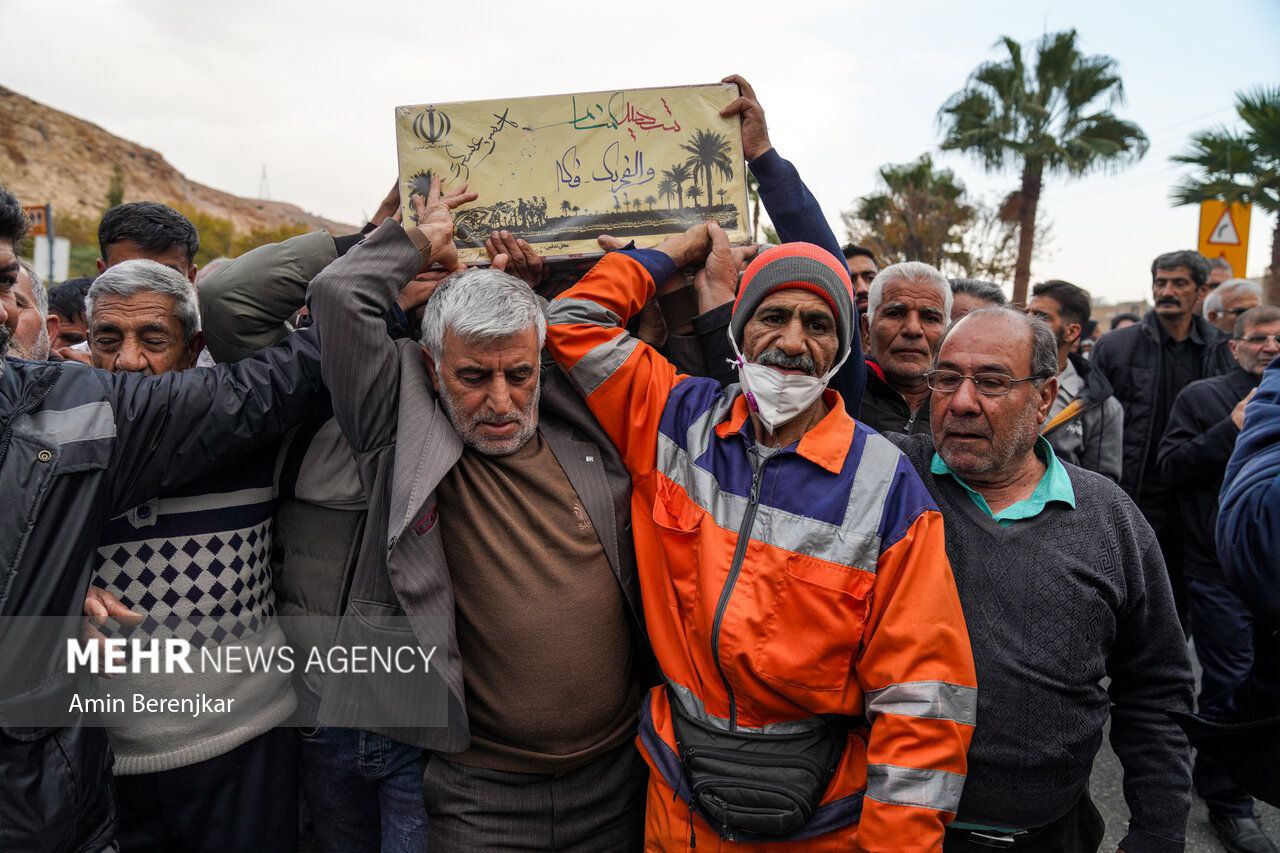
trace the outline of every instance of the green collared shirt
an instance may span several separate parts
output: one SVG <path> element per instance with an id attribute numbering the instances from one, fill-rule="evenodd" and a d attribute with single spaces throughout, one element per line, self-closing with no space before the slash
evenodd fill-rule
<path id="1" fill-rule="evenodd" d="M 1050 503 L 1059 502 L 1075 509 L 1074 491 L 1067 473 L 1061 462 L 1057 459 L 1052 447 L 1044 437 L 1038 437 L 1035 450 L 1036 454 L 1046 466 L 1045 472 L 1030 496 L 1005 508 L 998 513 L 993 513 L 984 497 L 972 488 L 946 464 L 936 451 L 931 459 L 930 470 L 933 475 L 949 475 L 963 488 L 976 505 L 1002 527 L 1007 527 L 1018 521 L 1037 517 Z"/>

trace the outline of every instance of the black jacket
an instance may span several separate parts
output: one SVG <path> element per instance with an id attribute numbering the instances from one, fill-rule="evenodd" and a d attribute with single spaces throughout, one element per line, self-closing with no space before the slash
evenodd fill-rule
<path id="1" fill-rule="evenodd" d="M 1102 335 L 1094 347 L 1091 362 L 1108 380 L 1115 396 L 1124 408 L 1124 441 L 1121 486 L 1141 506 L 1139 499 L 1144 485 L 1144 469 L 1150 447 L 1161 440 L 1164 424 L 1158 424 L 1157 402 L 1163 366 L 1162 336 L 1156 311 L 1151 311 L 1137 324 Z M 1194 333 L 1207 343 L 1202 364 L 1203 379 L 1226 373 L 1235 363 L 1227 346 L 1228 337 L 1202 317 L 1193 316 Z"/>
<path id="2" fill-rule="evenodd" d="M 1236 366 L 1224 375 L 1190 383 L 1176 399 L 1159 451 L 1159 463 L 1162 476 L 1176 489 L 1182 520 L 1185 526 L 1185 568 L 1187 576 L 1223 581 L 1215 541 L 1220 492 L 1226 468 L 1240 431 L 1230 417 L 1233 408 L 1259 383 L 1259 378 Z"/>
<path id="3" fill-rule="evenodd" d="M 299 334 L 255 360 L 152 377 L 108 373 L 72 363 L 0 362 L 0 489 L 6 509 L 0 515 L 0 850 L 63 853 L 103 849 L 114 835 L 109 748 L 103 729 L 82 725 L 85 714 L 70 711 L 72 694 L 87 695 L 66 672 L 65 639 L 79 636 L 80 616 L 92 569 L 92 555 L 103 524 L 113 516 L 208 473 L 278 437 L 302 420 L 320 383 L 319 351 L 314 334 Z"/>
<path id="4" fill-rule="evenodd" d="M 1073 352 L 1068 358 L 1083 384 L 1072 406 L 1078 401 L 1079 409 L 1064 410 L 1043 425 L 1042 434 L 1051 445 L 1060 460 L 1100 473 L 1119 483 L 1122 474 L 1123 408 L 1115 398 L 1110 385 L 1103 374 L 1086 359 Z"/>
<path id="5" fill-rule="evenodd" d="M 911 435 L 918 434 L 930 434 L 930 402 L 927 396 L 919 409 L 913 415 L 904 397 L 883 378 L 881 369 L 872 359 L 867 358 L 866 385 L 857 419 L 883 434 L 899 433 Z"/>

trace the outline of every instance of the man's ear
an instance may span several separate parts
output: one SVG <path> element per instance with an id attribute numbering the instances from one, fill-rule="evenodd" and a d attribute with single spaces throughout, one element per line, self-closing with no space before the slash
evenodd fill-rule
<path id="1" fill-rule="evenodd" d="M 193 263 L 188 266 L 187 277 L 190 283 L 195 284 L 199 266 Z"/>
<path id="2" fill-rule="evenodd" d="M 51 345 L 56 342 L 60 334 L 60 329 L 61 321 L 59 316 L 50 310 L 45 320 L 47 332 Z"/>
<path id="3" fill-rule="evenodd" d="M 1065 328 L 1065 341 L 1069 344 L 1074 345 L 1079 339 L 1083 330 L 1081 324 L 1077 323 L 1070 323 Z"/>
<path id="4" fill-rule="evenodd" d="M 1048 414 L 1058 394 L 1058 378 L 1054 376 L 1045 380 L 1039 389 L 1040 397 L 1037 409 L 1038 424 L 1043 425 L 1048 418 Z"/>
<path id="5" fill-rule="evenodd" d="M 99 274 L 105 271 L 107 267 L 105 260 L 102 258 L 98 258 L 96 262 L 96 267 Z"/>
<path id="6" fill-rule="evenodd" d="M 426 346 L 420 346 L 421 353 L 430 378 L 435 387 L 439 388 L 439 382 L 436 365 L 432 356 Z"/>
<path id="7" fill-rule="evenodd" d="M 1228 345 L 1229 351 L 1234 359 L 1236 355 L 1237 345 L 1237 340 L 1233 337 L 1228 340 Z"/>
<path id="8" fill-rule="evenodd" d="M 861 338 L 863 349 L 870 354 L 871 349 L 870 344 L 870 332 L 867 312 L 859 314 Z"/>
<path id="9" fill-rule="evenodd" d="M 204 350 L 205 344 L 204 336 L 202 331 L 196 331 L 187 347 L 188 367 L 193 367 L 197 364 L 200 353 Z"/>

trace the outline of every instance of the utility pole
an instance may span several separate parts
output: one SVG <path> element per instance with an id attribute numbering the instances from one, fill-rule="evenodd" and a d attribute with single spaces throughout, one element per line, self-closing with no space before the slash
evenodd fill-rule
<path id="1" fill-rule="evenodd" d="M 262 200 L 270 200 L 270 193 L 266 167 L 263 163 L 258 193 L 258 198 Z"/>

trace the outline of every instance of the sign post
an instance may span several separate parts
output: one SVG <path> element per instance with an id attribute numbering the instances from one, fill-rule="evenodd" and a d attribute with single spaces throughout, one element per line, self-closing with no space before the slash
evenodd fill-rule
<path id="1" fill-rule="evenodd" d="M 1198 251 L 1207 258 L 1212 259 L 1221 257 L 1229 263 L 1234 277 L 1245 277 L 1249 229 L 1252 205 L 1236 203 L 1229 205 L 1219 199 L 1201 202 L 1198 233 Z"/>
<path id="2" fill-rule="evenodd" d="M 23 209 L 28 218 L 30 225 L 30 235 L 36 238 L 47 237 L 50 247 L 55 245 L 55 234 L 51 203 L 42 205 L 24 205 Z M 47 281 L 52 282 L 56 280 L 54 276 L 55 270 L 54 262 L 55 252 L 48 252 L 49 261 L 48 268 L 45 272 L 47 276 Z"/>

